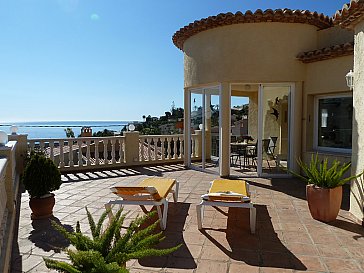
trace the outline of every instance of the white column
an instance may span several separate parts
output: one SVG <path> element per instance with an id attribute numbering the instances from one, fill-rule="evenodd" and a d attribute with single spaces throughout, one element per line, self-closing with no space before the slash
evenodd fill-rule
<path id="1" fill-rule="evenodd" d="M 219 131 L 220 139 L 220 156 L 219 154 L 220 160 L 220 168 L 219 173 L 221 177 L 226 177 L 230 175 L 230 131 L 231 123 L 230 119 L 231 112 L 230 108 L 231 108 L 230 83 L 221 83 L 220 100 L 220 118 L 219 123 L 220 133 Z"/>
<path id="2" fill-rule="evenodd" d="M 184 164 L 185 166 L 189 166 L 191 161 L 191 144 L 190 123 L 190 118 L 191 102 L 191 98 L 189 90 L 185 87 L 184 94 L 184 149 L 183 147 L 184 154 Z"/>

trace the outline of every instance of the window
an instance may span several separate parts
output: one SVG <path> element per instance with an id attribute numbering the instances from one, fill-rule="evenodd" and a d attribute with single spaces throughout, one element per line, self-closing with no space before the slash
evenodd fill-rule
<path id="1" fill-rule="evenodd" d="M 316 110 L 316 146 L 318 150 L 322 150 L 338 152 L 351 152 L 352 144 L 352 125 L 353 103 L 352 95 L 343 95 L 339 96 L 317 97 Z"/>

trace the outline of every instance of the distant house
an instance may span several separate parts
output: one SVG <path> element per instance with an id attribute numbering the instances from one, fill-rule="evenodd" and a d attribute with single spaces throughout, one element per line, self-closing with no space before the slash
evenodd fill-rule
<path id="1" fill-rule="evenodd" d="M 244 116 L 243 119 L 232 122 L 231 129 L 231 134 L 234 136 L 240 137 L 241 136 L 248 135 L 248 117 L 246 116 Z"/>

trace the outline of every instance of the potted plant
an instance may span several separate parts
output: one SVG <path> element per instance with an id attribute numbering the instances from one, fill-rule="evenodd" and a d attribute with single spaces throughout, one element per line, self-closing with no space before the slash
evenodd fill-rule
<path id="1" fill-rule="evenodd" d="M 306 196 L 310 212 L 314 219 L 325 222 L 330 222 L 336 219 L 340 209 L 342 201 L 342 187 L 345 183 L 362 175 L 362 173 L 344 178 L 345 173 L 351 168 L 351 162 L 342 164 L 335 159 L 330 167 L 327 158 L 321 161 L 319 161 L 317 153 L 316 156 L 312 155 L 311 160 L 309 164 L 304 163 L 300 158 L 296 161 L 304 173 L 305 176 L 292 172 L 296 176 L 307 182 L 306 191 Z"/>
<path id="2" fill-rule="evenodd" d="M 104 230 L 102 231 L 103 223 L 110 211 L 106 210 L 100 217 L 96 224 L 90 212 L 86 209 L 87 215 L 92 237 L 90 238 L 82 233 L 79 222 L 77 222 L 76 231 L 68 231 L 62 226 L 53 221 L 52 222 L 53 227 L 61 233 L 73 245 L 72 249 L 65 249 L 71 263 L 46 258 L 44 260 L 47 268 L 67 273 L 83 272 L 124 273 L 130 272 L 126 267 L 126 262 L 132 259 L 138 259 L 151 256 L 160 256 L 167 255 L 177 250 L 182 244 L 167 249 L 155 248 L 165 237 L 162 232 L 154 233 L 159 224 L 159 219 L 152 224 L 148 224 L 149 220 L 153 219 L 157 212 L 154 211 L 141 217 L 137 217 L 123 233 L 122 230 L 124 221 L 126 214 L 122 215 L 122 209 L 118 210 Z"/>
<path id="3" fill-rule="evenodd" d="M 57 167 L 52 160 L 39 153 L 32 153 L 25 168 L 23 178 L 23 183 L 30 196 L 29 205 L 32 211 L 31 219 L 40 219 L 47 218 L 53 215 L 53 209 L 55 202 L 53 191 L 59 189 L 62 182 L 61 179 L 61 175 Z"/>

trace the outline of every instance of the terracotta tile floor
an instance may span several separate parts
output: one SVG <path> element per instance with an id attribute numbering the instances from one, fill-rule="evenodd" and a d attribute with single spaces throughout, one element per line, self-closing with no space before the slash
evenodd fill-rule
<path id="1" fill-rule="evenodd" d="M 130 261 L 127 265 L 131 272 L 192 272 L 196 273 L 275 272 L 364 272 L 364 228 L 350 221 L 350 216 L 347 211 L 348 205 L 348 192 L 346 188 L 343 207 L 337 220 L 329 225 L 313 220 L 310 216 L 305 198 L 305 185 L 296 179 L 247 179 L 255 192 L 253 198 L 257 211 L 257 231 L 255 235 L 250 235 L 249 224 L 249 211 L 242 209 L 218 209 L 206 206 L 203 231 L 198 231 L 197 226 L 195 206 L 200 201 L 200 195 L 206 192 L 209 186 L 209 182 L 218 176 L 191 170 L 185 170 L 181 165 L 176 165 L 76 174 L 63 176 L 64 184 L 56 193 L 56 205 L 54 211 L 54 219 L 63 224 L 67 228 L 72 228 L 79 219 L 82 230 L 89 231 L 84 207 L 87 206 L 94 215 L 100 215 L 104 209 L 103 204 L 115 196 L 108 189 L 115 185 L 132 185 L 148 176 L 172 177 L 180 181 L 179 203 L 170 204 L 167 229 L 165 233 L 166 239 L 161 244 L 162 248 L 180 243 L 184 245 L 171 256 Z M 67 258 L 59 249 L 68 246 L 67 242 L 50 227 L 48 220 L 31 221 L 27 193 L 22 194 L 18 231 L 13 250 L 12 272 L 52 272 L 45 267 L 42 257 L 50 257 L 58 259 Z M 137 207 L 127 206 L 125 210 L 131 210 L 127 222 L 143 212 Z"/>

